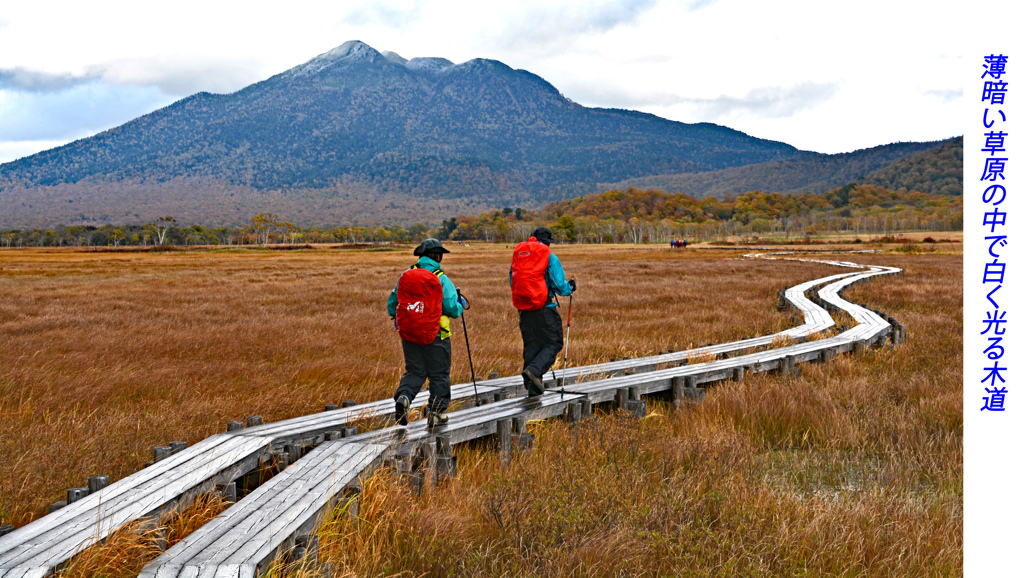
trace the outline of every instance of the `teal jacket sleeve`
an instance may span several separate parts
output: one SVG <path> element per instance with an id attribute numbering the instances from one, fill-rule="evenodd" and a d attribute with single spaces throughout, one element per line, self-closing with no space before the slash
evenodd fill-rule
<path id="1" fill-rule="evenodd" d="M 549 289 L 549 293 L 554 293 L 561 296 L 568 296 L 572 294 L 572 289 L 566 280 L 563 268 L 558 257 L 551 252 L 548 267 L 546 274 L 546 280 Z"/>
<path id="2" fill-rule="evenodd" d="M 397 285 L 397 281 L 395 287 L 392 292 L 391 292 L 387 302 L 387 309 L 389 317 L 395 317 L 396 315 L 398 302 L 397 293 L 398 283 Z"/>
<path id="3" fill-rule="evenodd" d="M 442 275 L 440 279 L 443 291 L 442 304 L 442 313 L 450 318 L 457 318 L 461 316 L 463 312 L 463 307 L 459 301 L 455 287 L 446 274 Z"/>

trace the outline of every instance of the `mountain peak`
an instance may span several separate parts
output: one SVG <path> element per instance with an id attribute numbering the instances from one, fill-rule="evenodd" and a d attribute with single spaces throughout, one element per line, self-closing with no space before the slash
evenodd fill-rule
<path id="1" fill-rule="evenodd" d="M 391 60 L 360 40 L 350 40 L 337 47 L 317 56 L 303 64 L 294 68 L 289 72 L 296 76 L 304 76 L 316 74 L 328 68 L 349 65 L 361 62 L 374 62 L 381 58 Z"/>
<path id="2" fill-rule="evenodd" d="M 439 76 L 453 66 L 452 62 L 444 58 L 432 57 L 418 57 L 412 59 L 405 63 L 406 68 L 414 72 L 425 74 L 429 76 Z"/>
<path id="3" fill-rule="evenodd" d="M 361 59 L 371 59 L 375 56 L 382 56 L 380 53 L 368 45 L 358 40 L 350 40 L 331 50 L 314 58 L 313 60 L 322 60 L 333 61 L 350 58 Z"/>
<path id="4" fill-rule="evenodd" d="M 385 51 L 381 54 L 389 60 L 397 64 L 404 65 L 409 61 L 393 51 Z"/>

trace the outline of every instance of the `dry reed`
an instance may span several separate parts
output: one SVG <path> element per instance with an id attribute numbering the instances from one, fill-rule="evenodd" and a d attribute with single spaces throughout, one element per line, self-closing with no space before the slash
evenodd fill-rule
<path id="1" fill-rule="evenodd" d="M 680 412 L 658 404 L 642 423 L 615 414 L 575 428 L 559 423 L 530 425 L 538 435 L 536 451 L 503 469 L 492 452 L 459 448 L 460 478 L 419 498 L 383 475 L 367 483 L 359 522 L 336 516 L 321 531 L 321 554 L 336 564 L 338 575 L 721 575 L 912 576 L 957 574 L 962 561 L 961 256 L 940 254 L 888 254 L 854 259 L 906 267 L 907 275 L 856 286 L 846 296 L 888 311 L 910 329 L 906 345 L 806 367 L 799 378 L 754 377 L 710 389 L 706 403 Z M 368 401 L 390 396 L 401 372 L 400 347 L 383 311 L 383 302 L 401 270 L 414 260 L 408 253 L 209 251 L 123 255 L 57 251 L 0 251 L 0 392 L 2 396 L 0 519 L 22 525 L 90 473 L 123 477 L 150 459 L 149 448 L 175 438 L 195 441 L 221 429 L 225 421 L 258 413 L 268 420 L 309 413 L 342 399 Z M 734 254 L 619 247 L 558 247 L 556 251 L 582 287 L 574 305 L 570 364 L 585 364 L 774 332 L 789 326 L 789 314 L 775 311 L 775 290 L 836 271 L 831 267 L 802 263 L 735 260 Z M 520 342 L 507 293 L 507 251 L 502 247 L 456 248 L 443 266 L 474 302 L 467 318 L 477 372 L 517 373 Z M 455 347 L 453 382 L 469 381 L 464 351 Z"/>

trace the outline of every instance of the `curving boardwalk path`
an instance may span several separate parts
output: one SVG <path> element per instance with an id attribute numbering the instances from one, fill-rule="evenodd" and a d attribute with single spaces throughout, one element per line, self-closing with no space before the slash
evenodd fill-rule
<path id="1" fill-rule="evenodd" d="M 776 253 L 746 257 L 806 261 L 853 269 L 785 289 L 784 300 L 803 314 L 803 324 L 775 334 L 677 352 L 566 369 L 548 387 L 563 386 L 535 399 L 523 398 L 522 377 L 514 376 L 478 381 L 481 405 L 453 412 L 449 425 L 428 431 L 424 420 L 355 435 L 348 425 L 356 420 L 391 415 L 394 403 L 389 399 L 217 434 L 0 538 L 0 578 L 42 578 L 84 549 L 130 521 L 151 518 L 198 494 L 221 487 L 290 453 L 293 463 L 240 500 L 208 524 L 165 552 L 144 569 L 142 576 L 161 578 L 248 578 L 256 575 L 274 556 L 294 546 L 296 537 L 311 531 L 332 505 L 358 491 L 358 477 L 387 461 L 410 476 L 413 462 L 421 462 L 432 468 L 450 458 L 450 445 L 495 435 L 504 451 L 525 433 L 526 420 L 590 415 L 592 404 L 606 402 L 643 414 L 643 395 L 660 394 L 679 402 L 703 398 L 702 384 L 728 379 L 741 380 L 747 372 L 789 371 L 799 362 L 831 360 L 836 354 L 902 341 L 904 328 L 893 319 L 841 298 L 842 289 L 877 276 L 900 273 L 900 269 L 844 262 L 801 259 Z M 806 338 L 836 326 L 828 310 L 845 311 L 858 325 L 830 337 L 810 341 Z M 452 399 L 474 398 L 472 383 L 452 386 Z M 414 401 L 415 408 L 426 404 L 427 393 L 423 391 Z M 712 357 L 712 361 L 689 364 L 690 359 Z M 774 346 L 784 341 L 796 344 L 780 347 Z M 817 298 L 807 296 L 817 286 Z"/>

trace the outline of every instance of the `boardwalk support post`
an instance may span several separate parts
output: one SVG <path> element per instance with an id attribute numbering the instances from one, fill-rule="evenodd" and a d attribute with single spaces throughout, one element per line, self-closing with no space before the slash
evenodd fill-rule
<path id="1" fill-rule="evenodd" d="M 616 390 L 615 397 L 615 405 L 616 409 L 626 410 L 629 397 L 629 392 L 628 388 L 620 388 Z"/>
<path id="2" fill-rule="evenodd" d="M 237 502 L 237 487 L 235 482 L 231 482 L 226 484 L 216 486 L 217 490 L 220 491 L 222 497 L 225 502 L 232 503 Z"/>
<path id="3" fill-rule="evenodd" d="M 535 435 L 526 431 L 526 418 L 521 416 L 513 419 L 513 426 L 512 443 L 513 451 L 523 454 L 529 453 L 532 449 Z"/>
<path id="4" fill-rule="evenodd" d="M 795 362 L 795 357 L 792 355 L 787 355 L 779 361 L 779 368 L 781 376 L 789 376 L 794 374 Z"/>
<path id="5" fill-rule="evenodd" d="M 447 435 L 436 437 L 436 452 L 437 456 L 436 477 L 436 482 L 441 482 L 456 477 L 457 473 L 457 464 L 456 457 L 452 451 L 451 438 Z"/>
<path id="6" fill-rule="evenodd" d="M 78 488 L 71 488 L 67 490 L 67 498 L 66 503 L 70 504 L 79 500 L 85 497 L 89 494 L 89 489 L 86 487 L 80 487 Z"/>
<path id="7" fill-rule="evenodd" d="M 359 478 L 356 478 L 348 483 L 343 494 L 344 504 L 347 508 L 347 512 L 350 517 L 358 519 L 360 507 L 360 499 L 362 491 L 362 484 Z"/>
<path id="8" fill-rule="evenodd" d="M 566 420 L 570 423 L 575 423 L 581 420 L 582 416 L 582 409 L 579 402 L 571 402 L 566 405 L 565 414 Z"/>
<path id="9" fill-rule="evenodd" d="M 671 388 L 673 405 L 677 410 L 682 404 L 686 397 L 684 392 L 685 386 L 685 378 L 680 376 L 672 377 L 672 390 Z"/>
<path id="10" fill-rule="evenodd" d="M 290 562 L 296 563 L 306 559 L 311 560 L 315 565 L 319 559 L 319 540 L 317 535 L 313 534 L 304 534 L 296 537 L 295 546 L 292 550 L 290 556 Z"/>
<path id="11" fill-rule="evenodd" d="M 94 493 L 99 491 L 109 485 L 109 476 L 101 475 L 95 475 L 88 478 L 88 484 L 89 493 Z"/>
<path id="12" fill-rule="evenodd" d="M 424 489 L 435 484 L 437 479 L 437 443 L 436 438 L 429 437 L 419 446 L 419 469 L 422 471 L 424 479 Z"/>
<path id="13" fill-rule="evenodd" d="M 154 458 L 154 463 L 159 461 L 167 457 L 171 454 L 171 446 L 159 446 L 154 448 L 153 452 Z"/>
<path id="14" fill-rule="evenodd" d="M 497 431 L 496 435 L 499 454 L 503 464 L 507 464 L 510 460 L 512 456 L 512 426 L 513 420 L 509 419 L 503 419 L 496 422 Z"/>
<path id="15" fill-rule="evenodd" d="M 579 401 L 581 409 L 581 418 L 585 418 L 584 419 L 592 417 L 592 401 L 588 398 L 584 398 Z"/>

